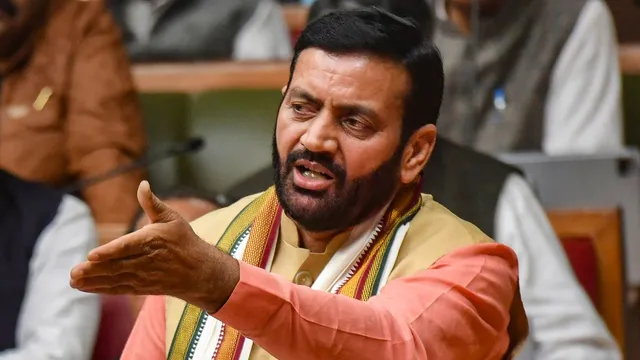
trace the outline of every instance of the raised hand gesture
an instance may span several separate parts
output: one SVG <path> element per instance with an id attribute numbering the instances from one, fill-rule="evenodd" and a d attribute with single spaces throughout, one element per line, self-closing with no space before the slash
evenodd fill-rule
<path id="1" fill-rule="evenodd" d="M 239 279 L 239 267 L 237 261 L 198 237 L 187 222 L 152 193 L 148 182 L 144 181 L 139 186 L 137 195 L 140 205 L 151 223 L 137 231 L 123 236 L 91 251 L 87 261 L 74 267 L 71 272 L 71 286 L 85 292 L 108 294 L 154 295 L 167 295 L 177 297 L 211 312 L 215 312 L 230 295 Z"/>

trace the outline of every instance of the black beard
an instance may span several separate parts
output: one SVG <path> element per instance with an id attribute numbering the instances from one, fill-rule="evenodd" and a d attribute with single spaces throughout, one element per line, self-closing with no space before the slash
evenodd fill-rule
<path id="1" fill-rule="evenodd" d="M 272 144 L 272 161 L 274 172 L 274 180 L 277 196 L 283 209 L 288 216 L 307 231 L 318 232 L 347 229 L 360 223 L 377 213 L 390 201 L 398 186 L 399 171 L 402 155 L 402 146 L 399 146 L 393 156 L 368 175 L 346 182 L 347 172 L 343 167 L 333 162 L 329 155 L 322 153 L 315 153 L 306 149 L 295 151 L 289 154 L 283 167 L 277 147 L 275 133 Z M 294 162 L 302 159 L 316 162 L 331 171 L 334 175 L 334 185 L 330 189 L 319 191 L 312 191 L 297 187 L 293 181 Z M 315 198 L 316 202 L 314 207 L 304 206 L 296 203 L 296 198 L 302 196 Z"/>

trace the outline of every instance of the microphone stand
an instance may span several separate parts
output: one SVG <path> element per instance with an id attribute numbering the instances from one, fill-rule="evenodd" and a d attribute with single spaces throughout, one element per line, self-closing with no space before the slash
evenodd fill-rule
<path id="1" fill-rule="evenodd" d="M 205 141 L 201 138 L 191 138 L 181 143 L 175 144 L 154 154 L 146 154 L 130 163 L 115 168 L 105 173 L 86 179 L 80 180 L 65 187 L 61 190 L 66 193 L 75 193 L 94 185 L 134 170 L 146 167 L 158 161 L 180 155 L 196 152 L 202 149 Z"/>

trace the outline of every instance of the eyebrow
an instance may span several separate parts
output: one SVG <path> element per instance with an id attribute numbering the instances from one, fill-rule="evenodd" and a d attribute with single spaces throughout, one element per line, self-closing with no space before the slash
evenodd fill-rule
<path id="1" fill-rule="evenodd" d="M 377 123 L 379 121 L 379 117 L 376 112 L 369 108 L 361 105 L 337 105 L 336 107 L 341 110 L 341 111 L 350 115 L 356 115 L 361 114 L 369 118 Z"/>
<path id="2" fill-rule="evenodd" d="M 291 89 L 291 91 L 290 96 L 293 97 L 300 98 L 317 106 L 320 107 L 322 106 L 323 102 L 312 95 L 308 92 L 302 89 L 296 87 Z"/>
<path id="3" fill-rule="evenodd" d="M 377 122 L 379 121 L 379 117 L 377 113 L 371 109 L 367 107 L 362 105 L 352 104 L 339 104 L 335 106 L 335 107 L 344 113 L 351 114 L 349 115 L 361 114 L 372 119 Z M 302 89 L 296 87 L 291 89 L 291 97 L 300 98 L 311 103 L 316 106 L 320 107 L 323 105 L 323 101 L 315 97 L 308 92 Z"/>

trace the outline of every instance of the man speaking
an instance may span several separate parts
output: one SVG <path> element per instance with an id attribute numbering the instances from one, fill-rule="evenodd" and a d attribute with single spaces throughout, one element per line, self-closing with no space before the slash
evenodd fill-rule
<path id="1" fill-rule="evenodd" d="M 443 92 L 443 67 L 436 47 L 423 41 L 422 32 L 413 23 L 374 8 L 331 12 L 308 25 L 297 42 L 288 82 L 278 114 L 273 144 L 274 187 L 207 215 L 190 225 L 152 194 L 147 182 L 141 184 L 137 198 L 152 224 L 90 252 L 88 260 L 71 270 L 71 286 L 86 292 L 152 295 L 146 302 L 124 352 L 123 359 L 500 359 L 512 356 L 528 331 L 519 293 L 516 255 L 510 248 L 497 243 L 420 192 L 420 175 L 435 145 L 437 119 Z"/>

